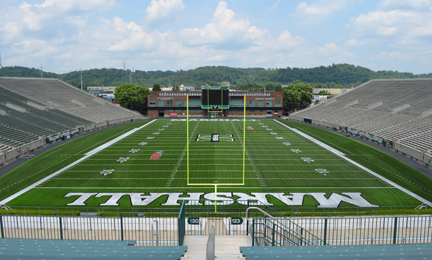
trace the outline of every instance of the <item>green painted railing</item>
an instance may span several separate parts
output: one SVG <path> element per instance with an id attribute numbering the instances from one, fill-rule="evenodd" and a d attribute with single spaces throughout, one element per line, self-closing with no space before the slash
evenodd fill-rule
<path id="1" fill-rule="evenodd" d="M 426 216 L 410 216 L 388 217 L 361 217 L 339 218 L 296 218 L 290 220 L 302 226 L 307 231 L 322 239 L 318 240 L 312 241 L 314 245 L 359 245 L 382 244 L 432 243 L 432 215 Z M 300 238 L 304 236 L 301 230 L 300 237 L 291 236 L 278 226 L 273 219 L 265 218 L 254 218 L 253 221 L 251 236 L 253 239 L 253 245 L 258 246 L 285 246 L 300 245 L 298 246 L 312 245 L 309 243 L 305 243 Z"/>

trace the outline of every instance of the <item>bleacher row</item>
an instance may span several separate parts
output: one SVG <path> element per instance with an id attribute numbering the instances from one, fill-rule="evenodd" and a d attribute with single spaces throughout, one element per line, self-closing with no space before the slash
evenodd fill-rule
<path id="1" fill-rule="evenodd" d="M 312 121 L 325 121 L 331 124 L 340 125 L 378 136 L 385 139 L 400 143 L 419 151 L 423 152 L 432 150 L 432 141 L 430 137 L 432 126 L 432 79 L 398 79 L 396 80 L 373 80 L 366 83 L 347 93 L 340 95 L 330 102 L 325 102 L 302 111 L 292 114 L 292 116 L 303 119 L 304 118 L 312 119 Z"/>
<path id="2" fill-rule="evenodd" d="M 11 148 L 21 146 L 44 137 L 53 135 L 77 128 L 111 120 L 112 121 L 119 120 L 126 121 L 131 119 L 141 117 L 139 113 L 125 109 L 98 98 L 56 79 L 38 79 L 8 78 L 0 77 L 0 153 L 11 150 Z"/>
<path id="3" fill-rule="evenodd" d="M 417 259 L 429 259 L 429 257 L 432 253 L 432 247 L 430 243 L 425 243 L 423 244 L 411 244 L 389 245 L 365 245 L 343 246 L 318 246 L 272 247 L 241 247 L 240 250 L 244 257 L 248 260 L 256 259 L 257 260 L 266 260 L 279 259 L 277 260 L 290 259 L 314 260 L 318 259 L 327 260 L 343 259 L 341 260 L 352 259 L 379 259 L 383 260 L 406 259 L 414 260 Z"/>
<path id="4" fill-rule="evenodd" d="M 0 239 L 0 259 L 65 259 L 143 259 L 166 260 L 179 260 L 187 250 L 187 246 L 134 246 L 135 241 L 110 241 L 76 240 L 54 240 L 32 239 Z"/>
<path id="5" fill-rule="evenodd" d="M 73 114 L 97 123 L 102 121 L 111 120 L 118 118 L 124 118 L 137 116 L 137 113 L 113 105 L 101 99 L 95 97 L 63 82 L 56 79 L 32 79 L 0 78 L 0 86 L 8 89 L 38 101 L 46 106 L 60 108 L 71 114 Z"/>

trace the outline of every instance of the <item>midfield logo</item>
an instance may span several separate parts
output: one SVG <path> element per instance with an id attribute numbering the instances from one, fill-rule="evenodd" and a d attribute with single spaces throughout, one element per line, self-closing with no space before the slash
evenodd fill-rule
<path id="1" fill-rule="evenodd" d="M 229 141 L 235 141 L 234 137 L 233 139 L 233 134 L 222 134 L 224 135 L 217 134 L 205 135 L 197 134 L 195 141 L 202 141 L 209 140 L 212 142 Z"/>

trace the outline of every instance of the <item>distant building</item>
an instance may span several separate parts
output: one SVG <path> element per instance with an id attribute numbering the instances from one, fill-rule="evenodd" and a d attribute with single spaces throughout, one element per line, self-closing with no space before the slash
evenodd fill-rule
<path id="1" fill-rule="evenodd" d="M 91 94 L 95 96 L 100 96 L 110 94 L 114 94 L 115 92 L 116 86 L 90 86 L 92 87 L 87 87 L 87 89 L 89 92 Z"/>
<path id="2" fill-rule="evenodd" d="M 186 95 L 189 94 L 190 101 L 189 104 L 189 115 L 200 115 L 205 116 L 215 112 L 217 117 L 235 116 L 243 116 L 244 108 L 242 103 L 244 94 L 246 94 L 246 116 L 257 116 L 278 117 L 282 116 L 283 96 L 282 91 L 252 92 L 239 91 L 233 92 L 229 92 L 229 109 L 223 109 L 221 113 L 221 108 L 209 109 L 202 109 L 202 90 L 198 91 L 171 91 L 167 92 L 161 91 L 155 92 L 151 92 L 147 99 L 148 116 L 152 117 L 175 116 L 179 116 L 186 115 L 186 109 L 187 103 Z"/>
<path id="3" fill-rule="evenodd" d="M 219 84 L 222 86 L 230 86 L 230 82 L 226 81 L 222 82 Z"/>
<path id="4" fill-rule="evenodd" d="M 195 87 L 189 86 L 184 86 L 183 84 L 181 85 L 180 86 L 180 91 L 195 91 Z"/>
<path id="5" fill-rule="evenodd" d="M 350 91 L 353 89 L 337 88 L 314 88 L 313 90 L 313 94 L 315 95 L 319 94 L 320 91 L 326 91 L 332 95 L 336 95 L 345 93 L 346 92 Z"/>
<path id="6" fill-rule="evenodd" d="M 184 86 L 183 84 L 179 86 L 181 92 L 182 91 L 195 91 L 195 88 L 191 86 Z M 161 87 L 161 91 L 172 91 L 173 87 L 171 86 L 169 87 Z M 149 87 L 149 90 L 152 91 L 153 91 L 153 87 Z"/>

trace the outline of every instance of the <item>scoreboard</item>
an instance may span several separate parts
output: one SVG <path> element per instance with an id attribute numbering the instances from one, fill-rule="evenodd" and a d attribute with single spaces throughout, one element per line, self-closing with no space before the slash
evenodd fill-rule
<path id="1" fill-rule="evenodd" d="M 203 89 L 202 92 L 202 105 L 205 106 L 216 106 L 220 105 L 224 106 L 228 106 L 229 102 L 229 90 L 225 89 L 221 90 L 222 89 Z"/>

